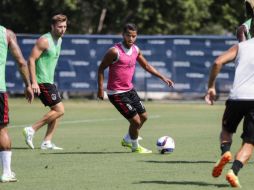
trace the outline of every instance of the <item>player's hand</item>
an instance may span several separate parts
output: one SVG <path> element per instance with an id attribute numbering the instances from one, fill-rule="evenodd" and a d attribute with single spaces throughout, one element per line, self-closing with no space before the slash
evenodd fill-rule
<path id="1" fill-rule="evenodd" d="M 32 89 L 34 93 L 34 94 L 38 94 L 39 95 L 41 93 L 40 90 L 38 83 L 33 83 L 32 85 Z"/>
<path id="2" fill-rule="evenodd" d="M 102 90 L 98 90 L 97 94 L 97 98 L 100 100 L 103 100 L 104 98 L 104 91 Z"/>
<path id="3" fill-rule="evenodd" d="M 25 96 L 29 103 L 31 103 L 32 102 L 34 98 L 34 94 L 32 89 L 31 86 L 27 86 L 29 87 L 26 87 L 25 92 L 24 91 Z"/>
<path id="4" fill-rule="evenodd" d="M 170 87 L 174 87 L 174 82 L 171 80 L 167 78 L 163 78 L 163 81 Z"/>
<path id="5" fill-rule="evenodd" d="M 207 104 L 212 105 L 213 105 L 216 98 L 216 90 L 213 88 L 209 88 L 205 97 L 205 100 Z"/>

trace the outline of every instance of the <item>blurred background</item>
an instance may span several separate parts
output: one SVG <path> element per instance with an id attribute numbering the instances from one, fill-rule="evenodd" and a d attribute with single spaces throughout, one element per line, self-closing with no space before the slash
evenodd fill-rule
<path id="1" fill-rule="evenodd" d="M 36 40 L 40 35 L 50 31 L 50 18 L 57 13 L 67 14 L 69 20 L 67 32 L 64 38 L 61 54 L 56 72 L 56 83 L 65 98 L 80 96 L 95 98 L 97 89 L 97 69 L 100 62 L 109 47 L 113 46 L 117 42 L 121 41 L 121 33 L 123 25 L 128 22 L 134 22 L 138 27 L 138 35 L 137 44 L 149 62 L 161 72 L 174 80 L 176 84 L 174 88 L 168 88 L 158 79 L 146 73 L 138 66 L 134 78 L 136 88 L 144 99 L 185 99 L 202 98 L 205 92 L 210 67 L 214 59 L 224 51 L 237 42 L 235 35 L 236 28 L 246 20 L 244 0 L 230 1 L 224 0 L 101 0 L 21 0 L 0 0 L 0 24 L 12 30 L 18 34 L 19 43 L 26 58 L 28 57 Z M 23 85 L 11 56 L 9 55 L 7 65 L 7 86 L 10 94 L 16 95 L 22 92 Z M 218 91 L 221 97 L 227 94 L 232 84 L 234 69 L 233 63 L 226 66 L 218 77 L 217 83 Z M 107 80 L 107 71 L 105 75 Z"/>

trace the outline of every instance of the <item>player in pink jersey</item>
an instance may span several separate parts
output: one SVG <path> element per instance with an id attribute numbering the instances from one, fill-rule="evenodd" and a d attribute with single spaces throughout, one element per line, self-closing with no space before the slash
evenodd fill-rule
<path id="1" fill-rule="evenodd" d="M 151 153 L 152 151 L 140 146 L 138 140 L 140 139 L 139 135 L 139 131 L 144 123 L 147 119 L 147 113 L 144 106 L 141 101 L 141 100 L 133 86 L 132 80 L 135 70 L 136 61 L 140 64 L 142 68 L 159 78 L 169 86 L 173 86 L 173 81 L 167 78 L 157 71 L 154 67 L 149 64 L 142 54 L 138 47 L 134 44 L 136 40 L 137 36 L 137 28 L 133 23 L 129 23 L 124 26 L 123 31 L 123 42 L 115 44 L 115 46 L 109 49 L 105 55 L 99 67 L 98 72 L 98 93 L 97 95 L 99 99 L 104 99 L 104 91 L 103 87 L 104 79 L 104 70 L 109 67 L 109 77 L 108 81 L 107 90 L 108 97 L 110 101 L 115 107 L 130 123 L 128 132 L 123 139 L 121 143 L 123 146 L 131 148 L 132 152 L 141 153 Z"/>

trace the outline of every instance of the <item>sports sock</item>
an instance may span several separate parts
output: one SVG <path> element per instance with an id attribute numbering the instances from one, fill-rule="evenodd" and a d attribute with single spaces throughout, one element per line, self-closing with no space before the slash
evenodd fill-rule
<path id="1" fill-rule="evenodd" d="M 131 139 L 132 145 L 132 149 L 134 150 L 138 148 L 139 146 L 138 139 L 134 139 L 136 140 Z"/>
<path id="2" fill-rule="evenodd" d="M 1 151 L 0 153 L 2 161 L 3 175 L 11 175 L 11 160 L 12 152 L 10 151 Z"/>
<path id="3" fill-rule="evenodd" d="M 50 140 L 46 140 L 45 142 L 45 140 L 41 143 L 44 144 L 51 144 L 51 141 Z"/>
<path id="4" fill-rule="evenodd" d="M 237 160 L 236 159 L 233 163 L 232 167 L 231 168 L 236 176 L 238 175 L 238 173 L 243 166 L 243 163 L 241 161 Z"/>
<path id="5" fill-rule="evenodd" d="M 222 143 L 220 147 L 221 151 L 221 155 L 223 155 L 225 152 L 230 151 L 231 145 L 233 143 L 229 142 L 225 142 L 227 143 Z"/>
<path id="6" fill-rule="evenodd" d="M 29 126 L 28 128 L 29 132 L 31 132 L 34 136 L 35 130 L 31 127 L 33 126 Z"/>
<path id="7" fill-rule="evenodd" d="M 127 133 L 124 137 L 125 142 L 130 143 L 131 141 L 131 139 L 129 133 Z"/>

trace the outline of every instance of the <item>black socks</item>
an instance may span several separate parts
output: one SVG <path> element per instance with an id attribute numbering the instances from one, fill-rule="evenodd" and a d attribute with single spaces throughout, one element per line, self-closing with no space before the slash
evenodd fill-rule
<path id="1" fill-rule="evenodd" d="M 222 143 L 220 147 L 221 149 L 221 154 L 222 156 L 225 152 L 230 151 L 230 148 L 232 143 L 230 142 L 225 142 L 227 143 Z"/>
<path id="2" fill-rule="evenodd" d="M 235 175 L 238 175 L 239 170 L 243 167 L 243 163 L 238 160 L 235 160 L 233 163 L 232 167 L 231 168 L 233 171 Z"/>

